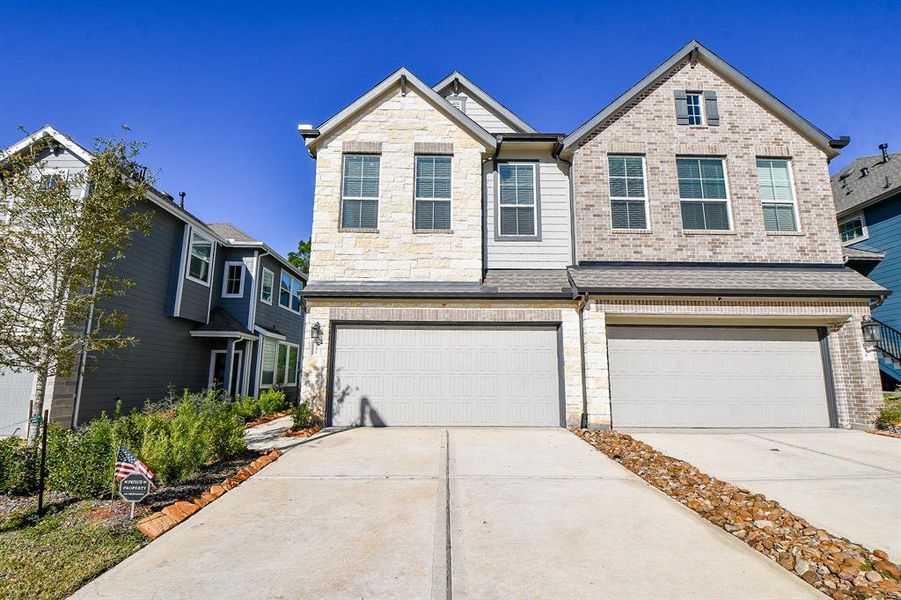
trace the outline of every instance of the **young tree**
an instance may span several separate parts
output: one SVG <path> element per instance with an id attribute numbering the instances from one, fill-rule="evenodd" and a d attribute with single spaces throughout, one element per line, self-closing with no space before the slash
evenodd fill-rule
<path id="1" fill-rule="evenodd" d="M 297 252 L 289 252 L 287 257 L 289 261 L 306 275 L 309 271 L 309 264 L 311 249 L 311 238 L 306 241 L 299 241 Z"/>
<path id="2" fill-rule="evenodd" d="M 36 384 L 30 407 L 31 418 L 41 414 L 49 377 L 71 375 L 80 356 L 126 347 L 136 341 L 121 332 L 128 315 L 104 309 L 102 301 L 125 292 L 133 282 L 113 276 L 112 268 L 123 256 L 136 232 L 149 233 L 151 213 L 136 206 L 146 198 L 149 183 L 144 176 L 144 170 L 136 161 L 143 144 L 119 139 L 97 140 L 93 159 L 85 170 L 66 177 L 47 169 L 46 156 L 59 150 L 57 141 L 46 136 L 13 156 L 0 155 L 0 205 L 5 213 L 0 218 L 0 370 L 35 372 Z M 37 429 L 29 422 L 29 440 Z"/>

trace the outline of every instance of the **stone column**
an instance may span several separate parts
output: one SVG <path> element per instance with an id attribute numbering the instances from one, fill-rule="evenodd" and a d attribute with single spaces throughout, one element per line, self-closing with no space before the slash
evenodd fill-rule
<path id="1" fill-rule="evenodd" d="M 609 428 L 611 424 L 611 408 L 607 351 L 606 316 L 595 302 L 589 302 L 583 312 L 584 358 L 585 362 L 585 384 L 587 403 L 587 422 L 589 427 L 596 428 Z"/>

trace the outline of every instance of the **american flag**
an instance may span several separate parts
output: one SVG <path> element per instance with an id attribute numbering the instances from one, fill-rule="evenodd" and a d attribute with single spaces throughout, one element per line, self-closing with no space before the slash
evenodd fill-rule
<path id="1" fill-rule="evenodd" d="M 139 472 L 149 479 L 153 479 L 155 474 L 140 460 L 123 447 L 121 445 L 118 450 L 116 466 L 115 467 L 115 480 L 120 481 L 129 475 L 134 472 Z"/>

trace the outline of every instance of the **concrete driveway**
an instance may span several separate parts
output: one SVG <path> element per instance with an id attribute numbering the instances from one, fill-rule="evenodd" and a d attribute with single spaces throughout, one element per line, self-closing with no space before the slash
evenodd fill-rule
<path id="1" fill-rule="evenodd" d="M 813 588 L 645 483 L 563 429 L 462 429 L 388 428 L 326 432 L 287 452 L 281 459 L 78 592 L 80 598 L 466 598 L 652 598 L 822 598 Z"/>
<path id="2" fill-rule="evenodd" d="M 830 429 L 826 430 L 760 430 L 706 431 L 698 430 L 655 432 L 632 431 L 632 435 L 670 456 L 687 461 L 709 474 L 772 498 L 815 525 L 872 549 L 884 549 L 896 561 L 901 559 L 901 440 L 861 432 Z"/>

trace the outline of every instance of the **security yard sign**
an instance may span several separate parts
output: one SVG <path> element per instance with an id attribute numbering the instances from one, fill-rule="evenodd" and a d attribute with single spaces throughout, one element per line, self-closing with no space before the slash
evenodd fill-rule
<path id="1" fill-rule="evenodd" d="M 125 500 L 131 503 L 131 518 L 134 518 L 135 504 L 143 500 L 150 492 L 150 482 L 145 476 L 138 472 L 134 472 L 121 480 L 119 490 L 120 496 Z"/>

